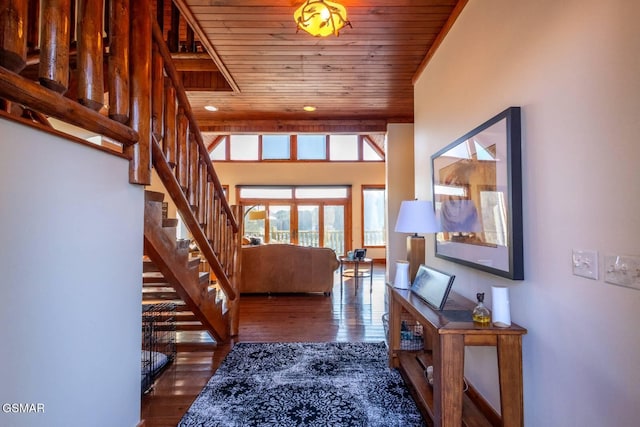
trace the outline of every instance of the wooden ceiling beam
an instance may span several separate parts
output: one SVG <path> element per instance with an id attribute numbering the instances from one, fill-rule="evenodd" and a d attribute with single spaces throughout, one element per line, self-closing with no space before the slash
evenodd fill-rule
<path id="1" fill-rule="evenodd" d="M 313 120 L 238 120 L 234 121 L 230 120 L 219 121 L 205 120 L 199 120 L 200 128 L 202 132 L 223 134 L 238 133 L 334 133 L 359 134 L 382 133 L 386 132 L 387 124 L 387 120 L 323 120 L 319 121 Z"/>
<path id="2" fill-rule="evenodd" d="M 219 68 L 207 53 L 172 53 L 171 55 L 177 71 L 219 71 Z"/>
<path id="3" fill-rule="evenodd" d="M 459 0 L 435 40 L 431 45 L 424 58 L 418 67 L 412 81 L 414 85 L 424 70 L 446 36 L 468 2 L 468 0 Z"/>

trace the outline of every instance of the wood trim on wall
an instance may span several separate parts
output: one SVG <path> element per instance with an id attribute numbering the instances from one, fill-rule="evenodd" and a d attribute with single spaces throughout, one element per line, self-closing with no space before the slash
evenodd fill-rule
<path id="1" fill-rule="evenodd" d="M 418 67 L 412 79 L 412 83 L 415 85 L 418 80 L 437 50 L 468 2 L 468 0 L 459 0 L 444 26 L 437 36 L 431 47 L 430 47 L 422 61 Z"/>

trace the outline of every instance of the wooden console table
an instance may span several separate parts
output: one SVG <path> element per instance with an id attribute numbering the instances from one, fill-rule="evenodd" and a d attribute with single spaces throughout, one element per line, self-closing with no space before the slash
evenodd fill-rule
<path id="1" fill-rule="evenodd" d="M 501 427 L 523 426 L 522 336 L 527 333 L 526 329 L 514 324 L 507 328 L 477 325 L 470 321 L 460 321 L 455 319 L 466 310 L 471 311 L 476 304 L 452 291 L 443 311 L 433 309 L 409 290 L 395 288 L 387 283 L 390 300 L 389 333 L 389 362 L 391 367 L 399 369 L 412 391 L 419 407 L 433 422 L 435 426 L 450 427 L 492 425 L 463 393 L 464 346 L 496 346 L 497 350 L 501 409 Z M 423 328 L 424 348 L 423 352 L 405 351 L 401 350 L 401 313 L 407 311 Z M 424 368 L 429 365 L 433 365 L 433 387 L 428 384 Z"/>

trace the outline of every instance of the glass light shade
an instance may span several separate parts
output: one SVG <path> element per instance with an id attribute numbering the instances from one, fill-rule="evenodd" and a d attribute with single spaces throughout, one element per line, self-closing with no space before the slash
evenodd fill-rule
<path id="1" fill-rule="evenodd" d="M 326 0 L 306 0 L 294 13 L 294 17 L 298 28 L 303 30 L 314 36 L 326 37 L 332 34 L 339 35 L 339 30 L 346 25 L 351 25 L 347 18 L 346 8 L 340 4 Z"/>
<path id="2" fill-rule="evenodd" d="M 402 201 L 395 228 L 395 232 L 410 233 L 432 233 L 440 231 L 438 223 L 436 219 L 432 201 L 413 200 Z"/>

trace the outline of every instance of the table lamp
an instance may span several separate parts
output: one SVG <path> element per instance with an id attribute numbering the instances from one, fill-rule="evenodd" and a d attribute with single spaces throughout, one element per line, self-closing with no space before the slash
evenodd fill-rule
<path id="1" fill-rule="evenodd" d="M 419 267 L 425 260 L 425 240 L 423 236 L 419 236 L 418 233 L 434 233 L 440 231 L 438 223 L 436 219 L 432 201 L 414 200 L 402 201 L 396 223 L 395 232 L 406 233 L 413 233 L 413 235 L 407 237 L 407 260 L 409 263 L 409 277 L 412 283 Z"/>

